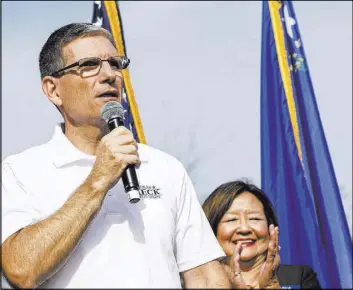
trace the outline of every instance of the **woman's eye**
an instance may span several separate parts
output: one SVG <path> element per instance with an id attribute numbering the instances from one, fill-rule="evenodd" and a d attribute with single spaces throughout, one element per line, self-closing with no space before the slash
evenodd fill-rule
<path id="1" fill-rule="evenodd" d="M 259 218 L 250 218 L 250 220 L 262 220 Z"/>
<path id="2" fill-rule="evenodd" d="M 227 222 L 235 221 L 239 219 L 236 218 L 230 218 L 232 219 L 228 219 Z"/>

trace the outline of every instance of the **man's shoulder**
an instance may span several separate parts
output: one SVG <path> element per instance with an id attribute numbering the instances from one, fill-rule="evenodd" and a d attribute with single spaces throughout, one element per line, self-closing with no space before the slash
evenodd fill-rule
<path id="1" fill-rule="evenodd" d="M 184 167 L 180 161 L 175 157 L 159 149 L 150 146 L 146 144 L 138 143 L 139 153 L 142 161 L 144 160 L 157 164 L 157 163 L 162 164 L 168 164 L 168 166 L 175 166 L 175 167 L 180 169 L 184 169 Z"/>
<path id="2" fill-rule="evenodd" d="M 49 142 L 48 142 L 41 144 L 30 147 L 19 152 L 8 156 L 2 161 L 2 164 L 8 164 L 12 166 L 21 166 L 19 167 L 25 166 L 31 164 L 35 164 L 41 161 L 42 160 L 47 160 L 50 149 Z"/>

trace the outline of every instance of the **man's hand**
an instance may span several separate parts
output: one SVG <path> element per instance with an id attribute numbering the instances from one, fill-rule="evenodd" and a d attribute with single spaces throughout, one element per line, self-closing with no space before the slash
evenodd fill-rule
<path id="1" fill-rule="evenodd" d="M 269 228 L 269 232 L 270 236 L 269 241 L 269 245 L 266 259 L 260 271 L 259 278 L 259 284 L 260 288 L 269 288 L 267 289 L 276 288 L 280 288 L 277 277 L 277 269 L 280 263 L 280 257 L 278 251 L 279 248 L 278 243 L 278 236 L 279 232 L 278 228 L 271 224 Z"/>
<path id="2" fill-rule="evenodd" d="M 137 152 L 137 145 L 131 132 L 124 127 L 119 127 L 103 137 L 96 149 L 96 161 L 89 176 L 70 196 L 61 208 L 45 219 L 21 229 L 9 237 L 2 245 L 1 249 L 3 270 L 10 282 L 20 288 L 36 288 L 56 273 L 66 262 L 77 245 L 90 222 L 99 210 L 107 192 L 117 181 L 128 164 L 136 164 L 140 162 Z"/>
<path id="3" fill-rule="evenodd" d="M 131 131 L 121 125 L 120 127 L 116 128 L 102 138 L 96 149 L 96 161 L 92 169 L 91 176 L 94 176 L 94 180 L 98 183 L 95 184 L 104 188 L 111 188 L 118 180 L 128 164 L 140 164 L 140 160 L 137 151 L 138 147 Z"/>

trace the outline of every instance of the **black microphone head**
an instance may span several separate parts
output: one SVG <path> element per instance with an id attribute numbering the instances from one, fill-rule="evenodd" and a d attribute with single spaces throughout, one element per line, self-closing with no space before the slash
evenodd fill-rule
<path id="1" fill-rule="evenodd" d="M 114 101 L 109 101 L 102 106 L 100 113 L 101 113 L 101 116 L 107 123 L 110 119 L 118 117 L 119 118 L 124 119 L 124 109 L 122 105 L 118 102 Z"/>

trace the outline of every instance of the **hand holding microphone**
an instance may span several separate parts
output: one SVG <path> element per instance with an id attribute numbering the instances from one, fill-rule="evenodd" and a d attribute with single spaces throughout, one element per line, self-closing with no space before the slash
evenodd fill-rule
<path id="1" fill-rule="evenodd" d="M 124 111 L 120 103 L 111 101 L 105 104 L 101 110 L 101 116 L 106 121 L 111 132 L 102 138 L 96 150 L 96 161 L 93 170 L 95 174 L 99 175 L 100 179 L 104 186 L 113 187 L 120 176 L 122 178 L 125 190 L 131 203 L 135 203 L 140 200 L 139 191 L 139 185 L 136 173 L 135 164 L 139 164 L 140 160 L 137 151 L 138 147 L 131 131 L 124 127 L 123 119 Z"/>

